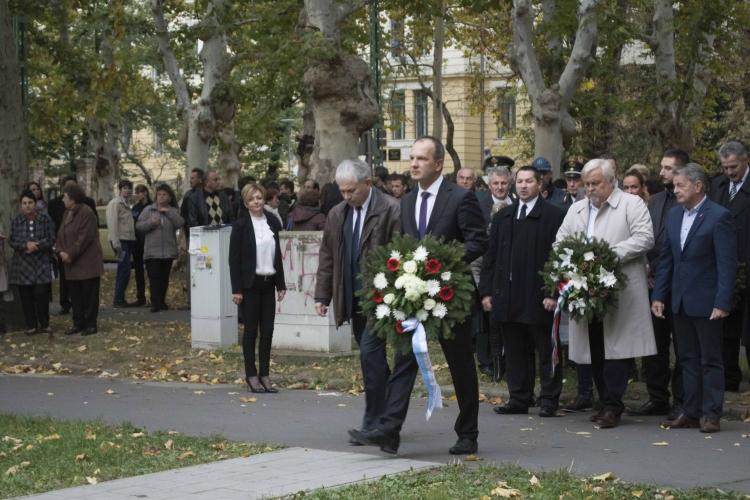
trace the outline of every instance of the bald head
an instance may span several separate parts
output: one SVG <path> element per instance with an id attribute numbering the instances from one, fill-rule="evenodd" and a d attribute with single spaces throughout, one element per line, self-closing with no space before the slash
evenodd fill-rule
<path id="1" fill-rule="evenodd" d="M 477 177 L 476 171 L 471 168 L 465 167 L 458 171 L 456 179 L 456 183 L 460 186 L 468 190 L 473 192 L 475 189 L 475 184 Z"/>

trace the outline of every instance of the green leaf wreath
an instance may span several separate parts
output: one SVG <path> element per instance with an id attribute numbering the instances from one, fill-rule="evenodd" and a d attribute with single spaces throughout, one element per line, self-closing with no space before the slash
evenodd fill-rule
<path id="1" fill-rule="evenodd" d="M 474 296 L 474 290 L 469 265 L 463 261 L 465 250 L 463 244 L 455 241 L 448 243 L 428 235 L 421 240 L 409 235 L 395 234 L 389 245 L 373 248 L 362 263 L 362 289 L 355 293 L 360 299 L 362 313 L 366 315 L 371 333 L 376 334 L 404 353 L 411 351 L 411 333 L 404 332 L 402 321 L 409 318 L 417 318 L 425 329 L 427 341 L 434 341 L 442 337 L 448 339 L 454 338 L 453 327 L 469 316 Z"/>
<path id="2" fill-rule="evenodd" d="M 550 253 L 549 259 L 540 273 L 544 280 L 544 289 L 548 296 L 556 297 L 562 293 L 565 298 L 562 309 L 571 319 L 576 320 L 584 318 L 590 323 L 595 318 L 603 318 L 617 303 L 617 296 L 626 286 L 628 278 L 622 270 L 621 262 L 612 248 L 606 241 L 595 238 L 589 240 L 583 232 L 563 239 Z"/>

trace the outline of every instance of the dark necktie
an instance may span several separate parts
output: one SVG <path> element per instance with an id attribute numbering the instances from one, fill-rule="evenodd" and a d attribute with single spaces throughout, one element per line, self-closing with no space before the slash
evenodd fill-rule
<path id="1" fill-rule="evenodd" d="M 360 272 L 359 257 L 360 229 L 362 224 L 362 207 L 359 206 L 354 208 L 356 211 L 354 215 L 356 219 L 354 226 L 352 237 L 351 254 L 352 275 L 355 285 L 355 290 L 359 290 L 361 287 L 360 281 L 356 278 Z"/>
<path id="2" fill-rule="evenodd" d="M 730 203 L 732 202 L 735 197 L 737 193 L 737 184 L 735 183 L 731 183 L 731 187 L 729 195 L 729 199 Z"/>
<path id="3" fill-rule="evenodd" d="M 427 218 L 428 200 L 430 193 L 425 191 L 421 193 L 422 199 L 420 208 L 420 212 L 418 228 L 419 236 L 420 239 L 424 237 L 426 233 Z"/>
<path id="4" fill-rule="evenodd" d="M 526 218 L 527 216 L 527 205 L 525 204 L 523 204 L 521 208 L 520 214 L 518 218 L 520 220 L 522 220 Z"/>

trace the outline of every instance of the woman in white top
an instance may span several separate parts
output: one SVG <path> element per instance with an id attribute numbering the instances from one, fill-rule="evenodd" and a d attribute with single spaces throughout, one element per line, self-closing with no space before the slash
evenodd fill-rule
<path id="1" fill-rule="evenodd" d="M 242 307 L 244 321 L 243 350 L 248 391 L 256 393 L 277 393 L 277 389 L 272 387 L 269 374 L 271 345 L 274 325 L 276 302 L 283 299 L 286 289 L 278 234 L 281 229 L 281 225 L 274 215 L 264 210 L 266 195 L 265 189 L 260 184 L 248 184 L 242 190 L 242 200 L 249 212 L 248 217 L 242 217 L 234 222 L 230 240 L 229 259 L 231 283 L 234 303 Z M 255 346 L 258 335 L 260 329 L 260 339 L 258 348 L 259 370 L 255 367 Z"/>

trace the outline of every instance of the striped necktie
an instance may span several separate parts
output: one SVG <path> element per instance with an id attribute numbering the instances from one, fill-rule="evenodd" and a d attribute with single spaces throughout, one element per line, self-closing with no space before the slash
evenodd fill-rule
<path id="1" fill-rule="evenodd" d="M 737 183 L 732 183 L 729 195 L 729 201 L 732 202 L 735 197 L 737 193 Z"/>

